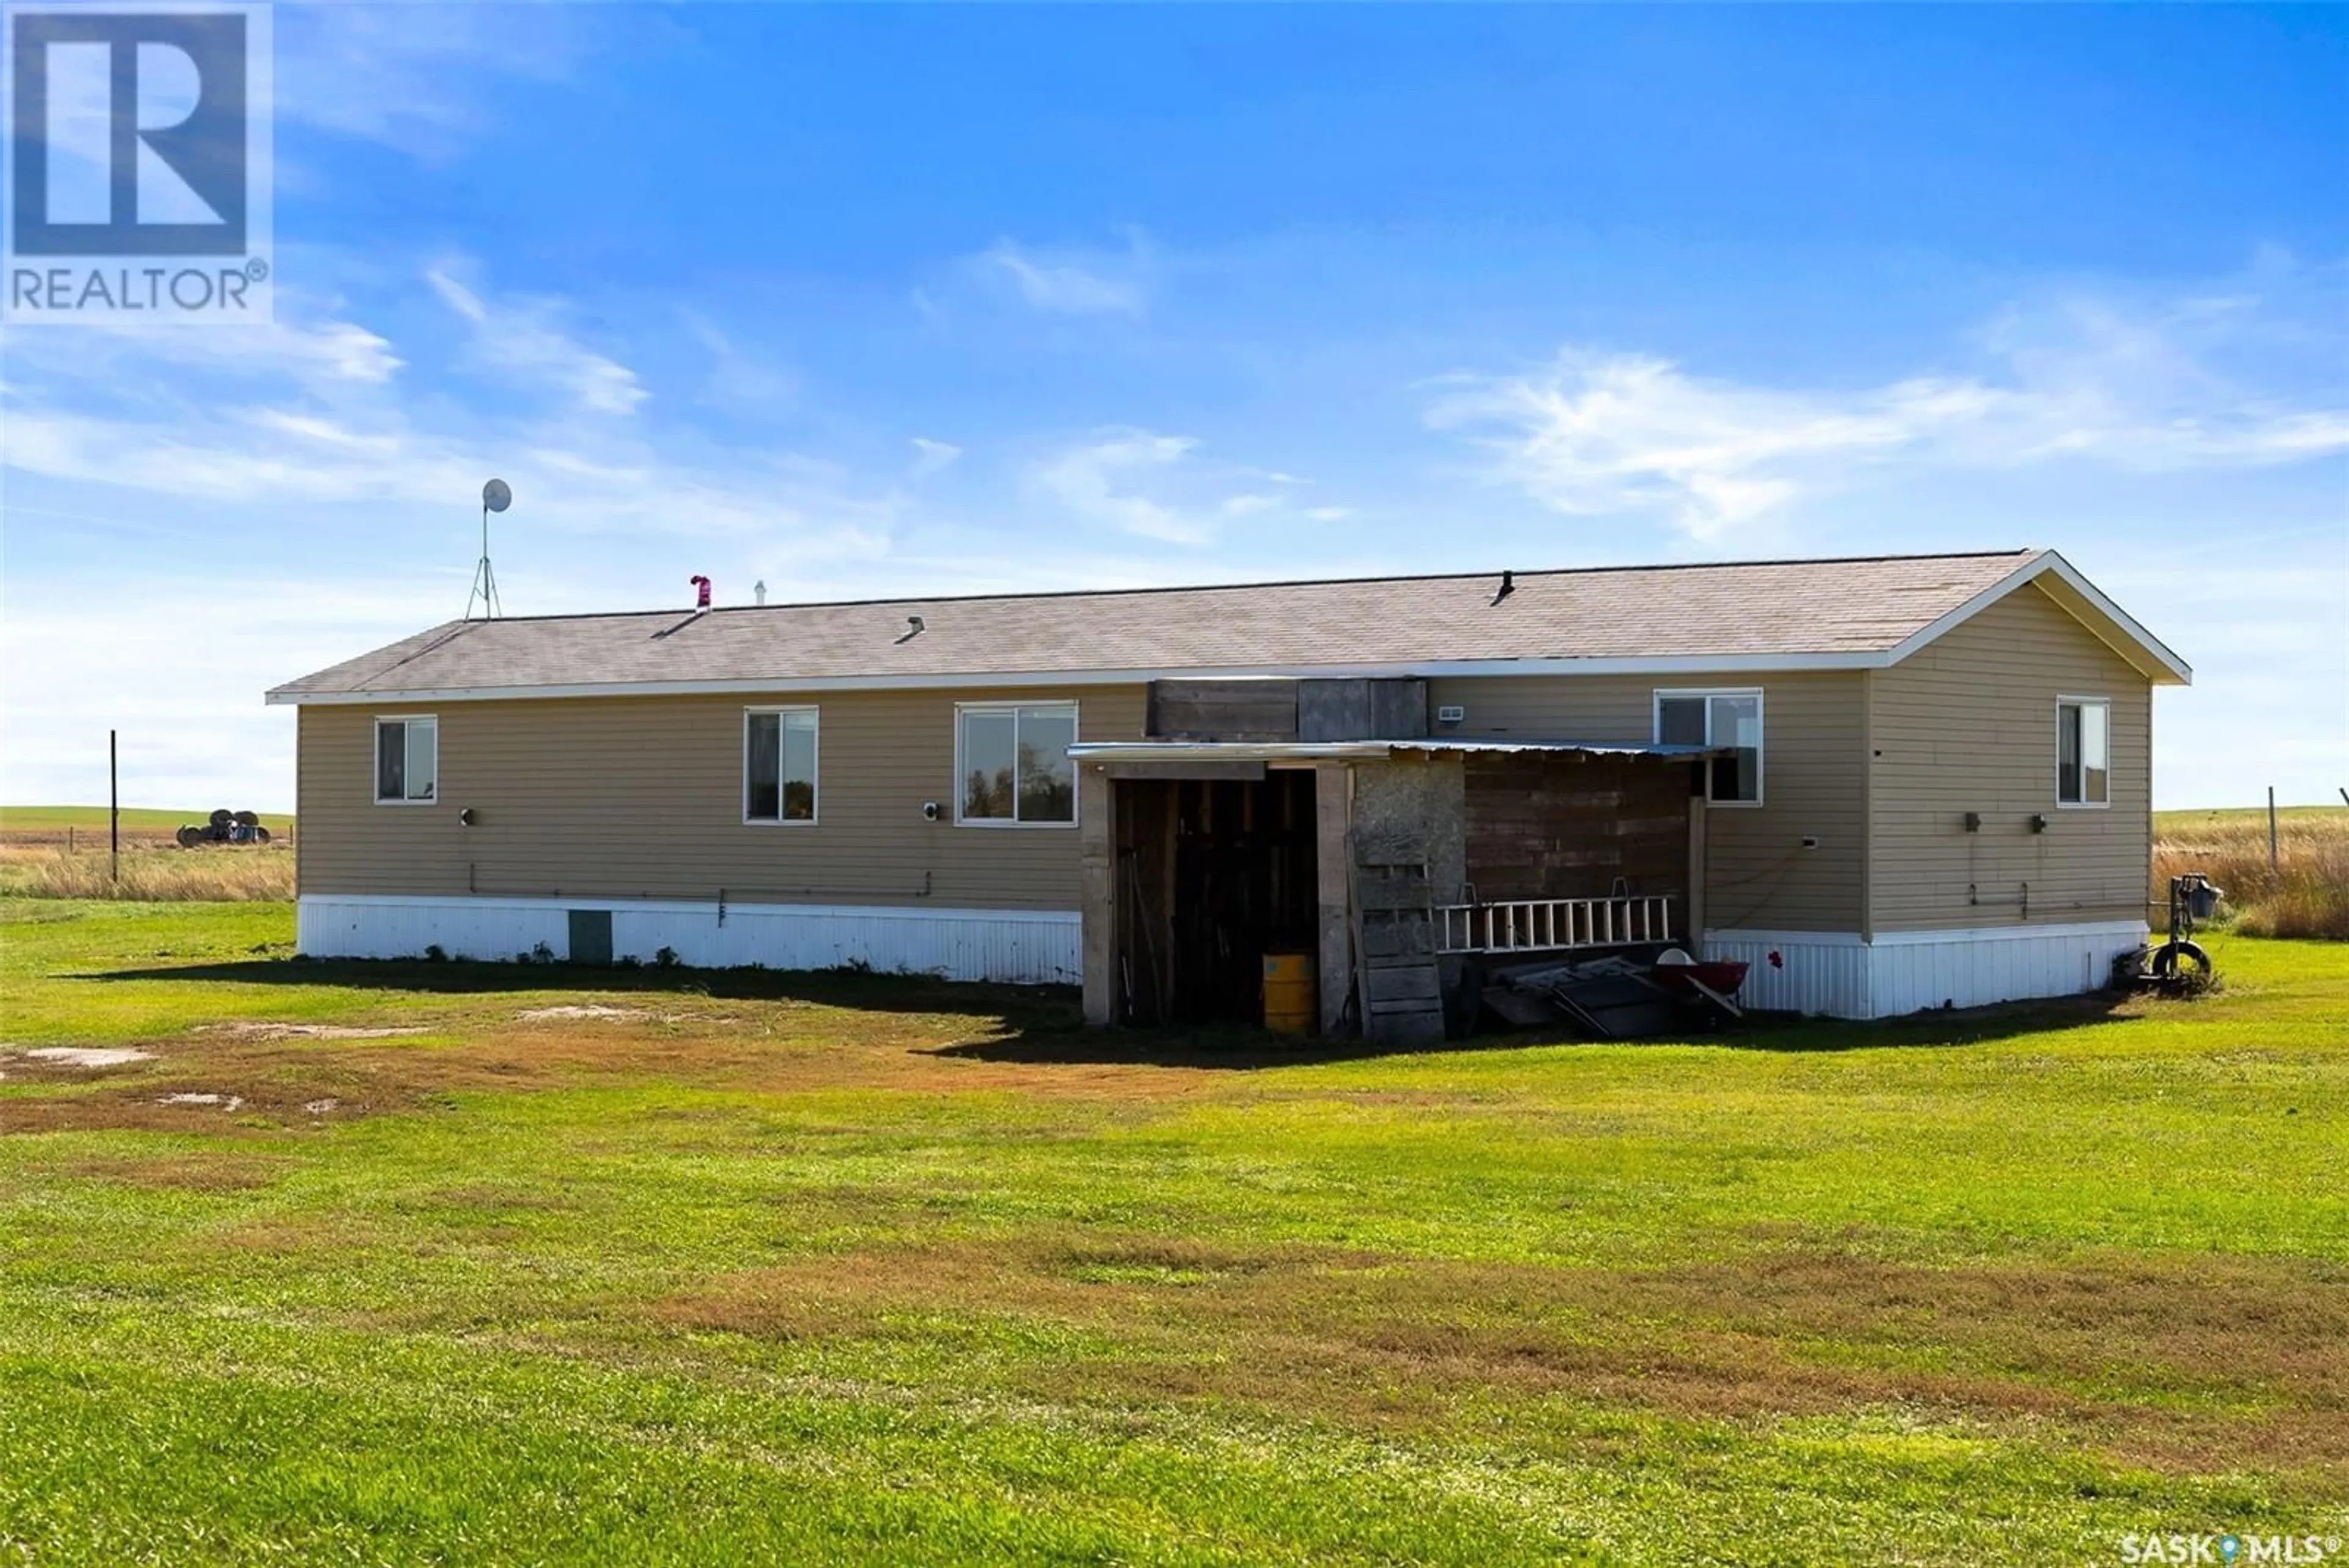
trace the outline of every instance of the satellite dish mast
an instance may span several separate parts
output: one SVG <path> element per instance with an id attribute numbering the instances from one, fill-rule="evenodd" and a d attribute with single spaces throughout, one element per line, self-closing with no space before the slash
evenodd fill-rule
<path id="1" fill-rule="evenodd" d="M 492 478 L 484 484 L 481 493 L 481 553 L 468 599 L 464 619 L 473 619 L 473 607 L 477 598 L 482 607 L 482 618 L 496 618 L 502 612 L 489 550 L 489 517 L 492 513 L 503 513 L 512 502 L 511 487 L 502 479 Z"/>

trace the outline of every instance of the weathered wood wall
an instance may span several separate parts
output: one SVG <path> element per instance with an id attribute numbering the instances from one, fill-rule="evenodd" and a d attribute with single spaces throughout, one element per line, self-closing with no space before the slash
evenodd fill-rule
<path id="1" fill-rule="evenodd" d="M 1427 682 L 1414 679 L 1306 679 L 1261 678 L 1209 680 L 1164 679 L 1148 682 L 1146 732 L 1151 738 L 1236 742 L 1329 742 L 1371 739 L 1406 740 L 1423 738 L 1428 732 Z"/>
<path id="2" fill-rule="evenodd" d="M 1192 680 L 1165 679 L 1148 682 L 1145 732 L 1150 738 L 1239 742 L 1294 742 L 1298 732 L 1298 696 L 1296 681 L 1281 679 Z"/>
<path id="3" fill-rule="evenodd" d="M 1619 875 L 1639 893 L 1687 896 L 1690 775 L 1688 766 L 1653 759 L 1471 754 L 1465 763 L 1466 874 L 1479 901 L 1606 896 Z"/>
<path id="4" fill-rule="evenodd" d="M 1298 682 L 1298 736 L 1308 742 L 1369 739 L 1405 740 L 1423 738 L 1428 732 L 1426 681 L 1413 679 L 1309 679 Z"/>

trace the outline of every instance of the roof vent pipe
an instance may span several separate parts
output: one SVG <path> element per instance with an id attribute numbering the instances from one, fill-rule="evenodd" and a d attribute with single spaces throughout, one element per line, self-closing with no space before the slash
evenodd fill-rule
<path id="1" fill-rule="evenodd" d="M 707 576 L 695 575 L 689 578 L 689 583 L 695 587 L 697 591 L 696 614 L 705 613 L 710 608 L 711 594 L 711 581 Z"/>
<path id="2" fill-rule="evenodd" d="M 754 583 L 754 600 L 757 606 L 762 607 L 766 604 L 767 587 L 761 578 Z"/>
<path id="3" fill-rule="evenodd" d="M 1513 570 L 1505 570 L 1502 576 L 1500 586 L 1489 605 L 1496 606 L 1508 597 L 1515 591 Z"/>
<path id="4" fill-rule="evenodd" d="M 895 641 L 901 645 L 911 640 L 921 634 L 926 628 L 922 615 L 908 615 L 906 618 L 908 629 Z"/>

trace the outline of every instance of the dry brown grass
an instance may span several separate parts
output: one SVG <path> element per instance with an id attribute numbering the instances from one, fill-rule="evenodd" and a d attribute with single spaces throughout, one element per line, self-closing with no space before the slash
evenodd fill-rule
<path id="1" fill-rule="evenodd" d="M 685 1078 L 733 1090 L 785 1094 L 852 1088 L 936 1088 L 942 1080 L 962 1093 L 1000 1091 L 1091 1099 L 1136 1096 L 1164 1100 L 1206 1095 L 1214 1085 L 1202 1074 L 1184 1070 L 988 1062 L 939 1054 L 973 1038 L 967 1018 L 874 1012 L 854 1044 L 820 1031 L 804 1038 L 786 1028 L 748 1026 L 736 1012 L 690 1006 L 591 1023 L 542 1019 L 499 998 L 440 1014 L 398 1013 L 410 1022 L 326 1025 L 281 1020 L 227 1020 L 141 1044 L 148 1060 L 101 1070 L 30 1057 L 0 1045 L 0 1070 L 11 1082 L 73 1084 L 78 1094 L 0 1100 L 0 1132 L 196 1129 L 221 1136 L 407 1110 L 463 1092 L 512 1093 Z M 234 1095 L 238 1108 L 165 1103 L 171 1093 Z M 435 1038 L 463 1038 L 464 1049 L 445 1049 Z"/>
<path id="2" fill-rule="evenodd" d="M 192 1152 L 163 1156 L 97 1158 L 64 1163 L 57 1168 L 60 1173 L 90 1179 L 119 1181 L 142 1188 L 217 1193 L 255 1190 L 271 1186 L 285 1173 L 287 1161 L 248 1155 Z"/>
<path id="3" fill-rule="evenodd" d="M 2183 1264 L 2123 1256 L 1922 1267 L 1816 1251 L 1769 1251 L 1669 1270 L 1568 1269 L 1372 1256 L 1304 1247 L 1209 1248 L 1151 1238 L 1089 1236 L 847 1252 L 713 1279 L 648 1308 L 655 1320 L 689 1331 L 792 1341 L 913 1335 L 941 1311 L 1073 1328 L 1122 1340 L 1125 1352 L 1041 1365 L 1026 1373 L 1035 1397 L 1150 1398 L 1304 1411 L 1353 1426 L 1415 1428 L 1494 1397 L 1622 1402 L 1688 1418 L 1772 1418 L 1889 1407 L 1937 1409 L 1998 1428 L 2054 1424 L 2116 1457 L 2181 1471 L 2224 1469 L 2252 1457 L 2335 1470 L 2349 1467 L 2349 1296 L 2338 1268 L 2298 1260 L 2247 1259 Z"/>
<path id="4" fill-rule="evenodd" d="M 156 901 L 227 901 L 286 900 L 294 898 L 295 857 L 292 848 L 276 846 L 198 848 L 147 846 L 127 848 L 120 857 L 119 878 L 109 853 L 11 845 L 0 846 L 0 894 L 21 897 Z"/>
<path id="5" fill-rule="evenodd" d="M 2270 871 L 2267 822 L 2261 813 L 2166 814 L 2158 829 L 2152 870 L 2152 897 L 2165 900 L 2170 877 L 2191 871 L 2202 871 L 2224 890 L 2227 906 L 2238 914 L 2237 929 L 2250 935 L 2349 940 L 2349 807 L 2337 811 L 2296 811 L 2280 818 L 2277 868 Z"/>

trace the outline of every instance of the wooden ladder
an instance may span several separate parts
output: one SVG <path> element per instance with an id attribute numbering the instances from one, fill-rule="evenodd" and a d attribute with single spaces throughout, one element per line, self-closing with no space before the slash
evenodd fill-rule
<path id="1" fill-rule="evenodd" d="M 1425 861 L 1355 863 L 1352 880 L 1358 998 L 1364 1038 L 1375 1044 L 1404 1045 L 1441 1044 L 1445 1034 L 1437 954 L 1437 935 L 1433 890 Z"/>

